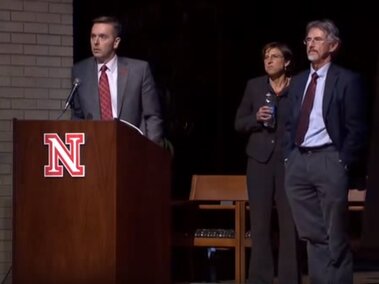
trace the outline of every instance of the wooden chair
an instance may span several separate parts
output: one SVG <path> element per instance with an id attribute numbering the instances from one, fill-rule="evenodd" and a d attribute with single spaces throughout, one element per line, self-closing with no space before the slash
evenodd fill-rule
<path id="1" fill-rule="evenodd" d="M 349 210 L 350 211 L 363 211 L 364 209 L 364 204 L 366 196 L 366 190 L 350 189 L 348 194 Z"/>
<path id="2" fill-rule="evenodd" d="M 233 211 L 234 217 L 234 238 L 215 238 L 194 236 L 193 233 L 185 236 L 177 237 L 175 241 L 178 244 L 195 247 L 205 247 L 228 248 L 234 249 L 235 255 L 235 283 L 244 283 L 246 278 L 246 248 L 251 247 L 252 243 L 251 239 L 245 237 L 247 220 L 246 216 L 249 211 L 246 181 L 246 175 L 193 175 L 190 194 L 189 198 L 191 210 L 212 211 L 224 210 L 229 210 Z M 361 211 L 364 209 L 365 191 L 350 189 L 348 198 L 350 211 Z"/>
<path id="3" fill-rule="evenodd" d="M 354 254 L 360 254 L 361 245 L 362 229 L 362 225 L 364 206 L 366 195 L 366 190 L 350 189 L 348 195 L 348 201 L 350 224 L 349 223 L 350 235 L 350 242 L 352 250 Z"/>
<path id="4" fill-rule="evenodd" d="M 234 216 L 233 220 L 234 237 L 212 237 L 190 236 L 187 240 L 187 245 L 195 247 L 201 247 L 230 248 L 234 249 L 235 259 L 235 283 L 240 283 L 243 281 L 241 272 L 245 269 L 245 258 L 241 256 L 241 242 L 245 232 L 245 216 L 247 199 L 246 178 L 244 175 L 193 175 L 190 196 L 189 198 L 193 205 L 194 203 L 197 210 L 201 210 L 203 214 L 221 210 L 226 211 L 231 211 Z"/>

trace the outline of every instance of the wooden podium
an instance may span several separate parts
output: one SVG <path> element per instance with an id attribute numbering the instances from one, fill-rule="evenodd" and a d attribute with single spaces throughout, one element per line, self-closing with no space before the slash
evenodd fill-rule
<path id="1" fill-rule="evenodd" d="M 146 138 L 129 126 L 117 121 L 39 121 L 13 120 L 14 141 L 13 244 L 13 283 L 96 284 L 124 283 L 128 284 L 149 283 L 170 284 L 170 205 L 171 163 L 169 153 Z M 47 163 L 58 160 L 67 162 L 61 177 L 47 177 L 44 169 Z M 84 134 L 84 144 L 74 147 L 65 140 L 65 134 Z M 74 167 L 72 161 L 85 167 L 82 171 L 83 176 L 72 176 L 68 170 Z M 51 146 L 43 142 L 46 133 L 59 136 L 63 143 L 51 142 Z"/>

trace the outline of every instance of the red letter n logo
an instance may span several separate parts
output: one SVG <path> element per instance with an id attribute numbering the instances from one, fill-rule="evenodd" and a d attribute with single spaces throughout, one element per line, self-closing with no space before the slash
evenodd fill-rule
<path id="1" fill-rule="evenodd" d="M 85 140 L 85 136 L 84 133 L 65 133 L 65 144 L 56 133 L 44 133 L 44 144 L 48 146 L 48 165 L 44 165 L 44 177 L 63 177 L 63 165 L 72 177 L 85 177 L 85 166 L 80 164 L 80 145 L 84 144 Z M 70 146 L 67 149 L 66 144 Z"/>

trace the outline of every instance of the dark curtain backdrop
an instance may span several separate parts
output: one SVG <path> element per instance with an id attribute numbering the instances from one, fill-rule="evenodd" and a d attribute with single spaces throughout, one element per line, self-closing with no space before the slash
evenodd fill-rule
<path id="1" fill-rule="evenodd" d="M 366 198 L 365 208 L 363 222 L 362 241 L 361 239 L 362 249 L 368 258 L 379 260 L 379 216 L 378 212 L 379 198 L 379 192 L 378 188 L 379 182 L 379 167 L 378 163 L 379 151 L 379 132 L 377 131 L 379 128 L 379 100 L 375 99 L 373 105 L 372 126 L 368 164 L 368 174 Z M 376 74 L 376 78 L 375 98 L 379 97 L 379 91 L 378 74 Z M 379 56 L 377 59 L 377 69 L 379 72 Z"/>
<path id="2" fill-rule="evenodd" d="M 75 62 L 91 55 L 89 45 L 89 35 L 92 18 L 102 15 L 114 15 L 120 18 L 124 26 L 123 38 L 118 55 L 143 59 L 150 62 L 163 104 L 166 124 L 166 136 L 174 144 L 174 180 L 173 197 L 178 198 L 186 198 L 189 192 L 190 178 L 193 173 L 245 173 L 245 138 L 236 134 L 233 127 L 235 113 L 242 96 L 247 79 L 263 74 L 263 70 L 260 51 L 263 45 L 269 41 L 283 41 L 288 43 L 295 53 L 295 72 L 308 67 L 303 42 L 306 22 L 316 19 L 330 18 L 340 27 L 343 44 L 337 63 L 362 73 L 367 81 L 370 94 L 371 105 L 375 106 L 375 92 L 378 81 L 377 63 L 378 59 L 378 16 L 374 14 L 375 9 L 361 1 L 335 3 L 336 9 L 329 6 L 331 1 L 304 2 L 304 4 L 293 4 L 289 1 L 261 1 L 204 1 L 188 0 L 145 1 L 109 0 L 105 1 L 89 0 L 74 0 L 74 58 Z"/>

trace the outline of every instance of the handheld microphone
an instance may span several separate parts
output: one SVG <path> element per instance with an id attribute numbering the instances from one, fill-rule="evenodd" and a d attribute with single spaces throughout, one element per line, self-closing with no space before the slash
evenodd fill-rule
<path id="1" fill-rule="evenodd" d="M 76 78 L 75 78 L 73 82 L 73 84 L 70 92 L 69 95 L 66 100 L 64 110 L 65 112 L 70 105 L 71 105 L 74 94 L 79 86 L 80 84 L 80 79 Z"/>

